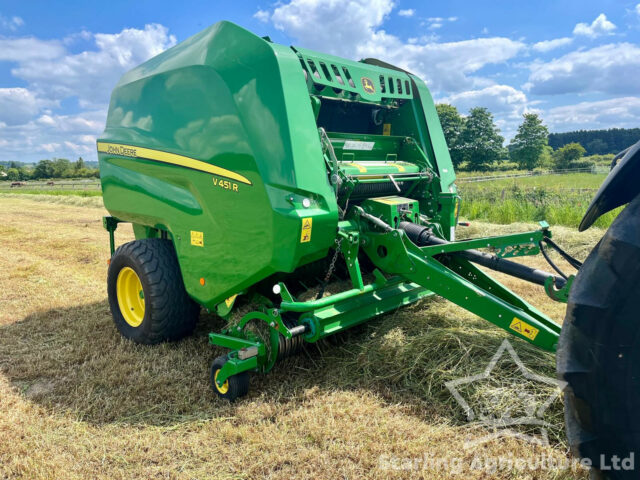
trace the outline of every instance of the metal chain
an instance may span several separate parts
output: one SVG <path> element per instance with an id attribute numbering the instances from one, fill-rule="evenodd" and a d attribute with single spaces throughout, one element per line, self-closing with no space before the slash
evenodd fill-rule
<path id="1" fill-rule="evenodd" d="M 343 241 L 343 237 L 339 237 L 341 238 L 336 238 L 335 242 L 336 246 L 334 254 L 330 262 L 330 264 L 322 284 L 321 288 L 316 297 L 316 300 L 320 299 L 324 294 L 327 285 L 335 269 L 335 265 L 340 253 L 340 249 L 342 241 Z"/>

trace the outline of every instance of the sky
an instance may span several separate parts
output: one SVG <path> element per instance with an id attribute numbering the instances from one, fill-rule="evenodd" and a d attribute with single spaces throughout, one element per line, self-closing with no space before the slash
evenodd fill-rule
<path id="1" fill-rule="evenodd" d="M 21 1 L 0 0 L 0 160 L 31 162 L 54 157 L 96 159 L 95 142 L 103 130 L 111 90 L 124 72 L 218 21 L 229 20 L 278 43 L 300 46 L 352 59 L 375 57 L 411 71 L 425 80 L 436 102 L 453 103 L 464 115 L 474 106 L 488 107 L 507 142 L 515 134 L 524 112 L 537 112 L 552 132 L 615 127 L 640 128 L 640 2 L 619 0 L 492 1 L 470 0 L 449 0 L 445 2 L 361 0 L 206 1 L 135 0 L 102 2 L 37 0 Z"/>

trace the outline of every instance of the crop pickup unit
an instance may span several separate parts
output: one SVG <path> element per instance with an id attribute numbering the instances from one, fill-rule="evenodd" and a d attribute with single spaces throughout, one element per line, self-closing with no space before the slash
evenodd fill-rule
<path id="1" fill-rule="evenodd" d="M 248 393 L 250 372 L 269 372 L 280 357 L 293 353 L 305 342 L 314 342 L 435 293 L 520 338 L 550 352 L 559 348 L 559 374 L 569 382 L 566 399 L 569 438 L 579 454 L 597 459 L 596 454 L 627 451 L 638 440 L 638 323 L 627 299 L 638 296 L 639 231 L 636 199 L 620 216 L 583 266 L 556 246 L 546 222 L 536 230 L 517 234 L 455 241 L 460 201 L 455 185 L 455 174 L 433 101 L 424 82 L 409 72 L 372 58 L 356 62 L 300 48 L 279 45 L 228 22 L 220 22 L 126 73 L 113 91 L 106 128 L 97 145 L 104 202 L 111 216 L 103 219 L 110 236 L 112 256 L 108 272 L 108 296 L 115 324 L 124 337 L 146 344 L 178 339 L 192 332 L 202 306 L 228 321 L 223 331 L 210 333 L 210 343 L 230 350 L 212 363 L 211 376 L 213 391 L 230 401 Z M 634 199 L 638 189 L 628 178 L 637 177 L 634 146 L 621 161 L 603 186 L 586 215 L 582 228 L 589 226 L 601 213 Z M 481 270 L 478 265 L 540 285 L 554 301 L 569 302 L 566 333 L 549 318 Z M 508 258 L 545 253 L 545 248 L 555 249 L 580 271 L 578 277 L 564 275 L 550 260 L 556 274 L 530 268 Z M 114 232 L 120 222 L 132 222 L 136 240 L 115 249 Z M 248 303 L 256 308 L 238 317 L 233 313 Z"/>

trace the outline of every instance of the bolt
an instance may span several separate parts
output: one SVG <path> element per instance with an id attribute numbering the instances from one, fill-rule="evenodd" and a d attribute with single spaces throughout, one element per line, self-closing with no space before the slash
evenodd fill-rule
<path id="1" fill-rule="evenodd" d="M 502 315 L 500 314 L 497 316 L 500 318 L 502 318 Z"/>
<path id="2" fill-rule="evenodd" d="M 273 327 L 271 328 L 275 327 L 275 322 L 270 322 L 270 327 Z"/>

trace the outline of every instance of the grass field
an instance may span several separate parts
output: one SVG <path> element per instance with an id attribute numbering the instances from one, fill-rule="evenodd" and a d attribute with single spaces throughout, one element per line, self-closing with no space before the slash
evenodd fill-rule
<path id="1" fill-rule="evenodd" d="M 508 224 L 520 221 L 534 221 L 547 220 L 551 225 L 578 226 L 582 217 L 606 175 L 583 173 L 576 174 L 552 175 L 497 180 L 473 183 L 460 183 L 459 192 L 462 198 L 461 216 L 466 219 L 487 221 L 502 224 Z M 607 228 L 620 211 L 616 210 L 604 215 L 597 220 L 595 225 L 602 228 Z"/>
<path id="2" fill-rule="evenodd" d="M 554 479 L 587 478 L 585 471 L 531 470 L 527 467 L 467 469 L 476 458 L 505 458 L 536 462 L 541 456 L 561 463 L 568 458 L 562 430 L 562 404 L 557 400 L 544 419 L 550 423 L 550 446 L 535 446 L 514 438 L 498 439 L 466 448 L 466 442 L 481 439 L 492 431 L 469 423 L 443 382 L 482 372 L 504 339 L 508 337 L 527 367 L 543 375 L 554 376 L 554 356 L 540 352 L 449 303 L 435 297 L 388 315 L 279 364 L 269 375 L 252 377 L 250 397 L 231 405 L 217 399 L 209 390 L 208 371 L 211 360 L 221 353 L 207 344 L 206 333 L 220 328 L 222 320 L 204 313 L 195 335 L 179 343 L 148 347 L 135 345 L 122 339 L 113 328 L 106 299 L 107 235 L 101 228 L 102 207 L 92 202 L 100 199 L 46 196 L 4 195 L 0 197 L 0 304 L 0 478 L 47 479 L 126 479 L 261 478 L 286 479 L 385 478 Z M 523 379 L 516 378 L 514 364 L 500 361 L 496 382 L 466 393 L 476 399 L 488 394 L 493 406 L 512 408 Z M 560 323 L 565 306 L 550 302 L 540 289 L 499 275 L 495 276 Z M 463 475 L 454 475 L 434 467 L 415 470 L 387 469 L 386 458 L 462 460 Z M 603 233 L 597 228 L 583 234 L 559 226 L 554 238 L 582 259 Z M 488 235 L 535 227 L 523 224 L 499 226 L 476 222 L 458 235 Z M 131 229 L 124 225 L 116 232 L 119 243 L 132 239 Z M 541 258 L 527 258 L 524 263 L 546 268 Z M 538 386 L 539 394 L 550 393 Z"/>

